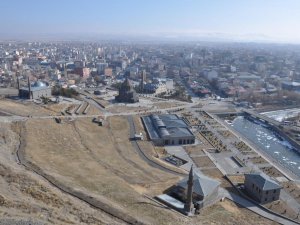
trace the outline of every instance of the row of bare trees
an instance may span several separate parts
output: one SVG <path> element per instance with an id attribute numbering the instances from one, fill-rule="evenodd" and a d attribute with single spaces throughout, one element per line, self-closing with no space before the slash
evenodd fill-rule
<path id="1" fill-rule="evenodd" d="M 253 104 L 257 103 L 261 103 L 264 105 L 279 105 L 279 104 L 283 105 L 292 104 L 296 104 L 294 105 L 300 104 L 300 93 L 289 91 L 281 90 L 274 94 L 250 92 L 245 93 L 239 96 L 239 100 L 243 101 L 247 101 Z"/>

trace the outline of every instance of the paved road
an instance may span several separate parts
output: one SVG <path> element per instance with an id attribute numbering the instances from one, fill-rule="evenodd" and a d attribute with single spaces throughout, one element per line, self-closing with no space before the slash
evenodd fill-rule
<path id="1" fill-rule="evenodd" d="M 264 156 L 266 155 L 256 149 L 259 149 L 250 144 L 248 140 L 246 140 L 237 133 L 230 127 L 222 121 L 212 115 L 211 115 L 214 119 L 224 126 L 229 130 L 236 136 L 241 140 L 243 141 L 248 145 L 256 152 L 266 160 L 270 163 L 268 164 L 271 165 L 278 169 L 280 171 L 287 177 L 291 180 L 293 180 L 294 176 L 292 178 L 291 175 L 287 171 L 282 169 L 272 160 L 271 161 L 269 156 Z M 291 196 L 284 190 L 282 188 L 280 198 L 288 204 L 290 208 L 296 212 L 298 212 L 300 208 L 300 204 Z M 241 154 L 236 151 L 238 151 L 235 147 L 230 150 L 235 150 L 239 155 Z M 247 165 L 248 164 L 247 166 L 251 167 L 251 165 L 248 161 Z M 258 166 L 256 164 L 255 166 L 256 170 L 258 170 Z"/>
<path id="2" fill-rule="evenodd" d="M 225 127 L 234 134 L 237 138 L 245 143 L 253 149 L 254 151 L 268 162 L 277 169 L 283 174 L 290 180 L 294 181 L 298 181 L 299 179 L 299 177 L 291 172 L 291 171 L 285 168 L 277 162 L 276 161 L 276 160 L 266 153 L 264 152 L 257 146 L 249 140 L 247 139 L 239 133 L 237 132 L 230 126 L 215 116 L 211 115 L 213 118 Z"/>
<path id="3" fill-rule="evenodd" d="M 224 192 L 225 196 L 235 202 L 251 210 L 256 213 L 265 217 L 283 224 L 296 224 L 274 215 L 256 206 L 249 201 L 239 196 L 232 194 L 228 192 Z M 185 174 L 174 171 L 155 162 L 148 158 L 140 148 L 136 141 L 132 141 L 132 145 L 133 145 L 136 151 L 143 160 L 150 165 L 156 168 L 175 175 L 184 176 Z M 12 120 L 29 119 L 51 119 L 56 117 L 65 118 L 92 118 L 100 115 L 77 115 L 71 116 L 34 116 L 30 117 L 12 116 L 0 116 L 0 120 L 8 120 L 14 119 Z M 133 120 L 132 115 L 136 114 L 140 114 L 142 112 L 132 112 L 110 113 L 108 112 L 101 107 L 101 112 L 107 115 L 127 115 L 128 121 L 130 125 L 130 137 L 133 137 L 135 133 L 135 129 Z M 190 108 L 199 103 L 193 102 L 195 103 L 189 103 L 183 106 L 172 107 L 160 110 L 158 110 L 162 112 L 166 112 L 170 110 L 174 110 L 182 108 Z M 292 208 L 296 209 L 300 205 L 293 199 L 288 201 L 288 202 Z M 88 100 L 89 103 L 94 105 L 100 109 L 98 105 L 92 100 Z M 154 112 L 159 111 L 156 109 L 147 111 L 148 112 Z M 225 125 L 222 122 L 220 123 Z M 233 131 L 230 128 L 228 129 Z M 282 195 L 285 196 L 285 194 Z"/>
<path id="4" fill-rule="evenodd" d="M 136 151 L 139 155 L 145 162 L 151 166 L 169 173 L 179 176 L 185 176 L 188 174 L 177 172 L 173 170 L 163 166 L 156 162 L 150 159 L 142 150 L 138 144 L 137 141 L 133 140 L 131 142 Z M 130 127 L 130 138 L 132 139 L 134 136 L 135 132 L 135 128 L 133 118 L 132 116 L 128 116 L 127 119 L 129 123 Z"/>
<path id="5" fill-rule="evenodd" d="M 288 225 L 295 225 L 300 223 L 293 222 L 287 219 L 285 219 L 269 212 L 255 205 L 255 204 L 248 200 L 233 193 L 231 193 L 225 190 L 226 189 L 222 189 L 219 191 L 223 192 L 224 197 L 225 197 L 246 208 L 260 215 L 273 221 L 275 221 L 281 224 Z"/>

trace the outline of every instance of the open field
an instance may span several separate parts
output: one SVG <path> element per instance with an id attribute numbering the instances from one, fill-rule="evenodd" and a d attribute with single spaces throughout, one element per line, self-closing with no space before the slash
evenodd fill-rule
<path id="1" fill-rule="evenodd" d="M 102 114 L 100 110 L 93 105 L 90 104 L 89 109 L 87 113 L 87 115 L 99 115 L 100 114 L 101 115 Z"/>
<path id="2" fill-rule="evenodd" d="M 100 106 L 101 104 L 104 108 L 110 105 L 110 103 L 102 98 L 98 97 L 93 97 L 95 100 L 96 101 L 99 103 L 100 103 Z"/>
<path id="3" fill-rule="evenodd" d="M 197 166 L 198 167 L 200 168 L 205 167 L 215 167 L 215 165 L 210 159 L 208 156 L 202 156 L 198 157 L 192 157 L 192 158 L 194 162 Z"/>
<path id="4" fill-rule="evenodd" d="M 252 213 L 252 212 L 236 204 L 229 200 L 225 200 L 224 202 L 219 202 L 212 206 L 203 210 L 200 212 L 199 221 L 202 221 L 201 225 L 202 224 L 208 225 L 209 224 L 219 225 L 224 224 L 240 224 L 247 225 L 253 224 L 265 225 L 270 224 L 274 225 L 278 223 L 270 221 L 262 217 Z"/>
<path id="5" fill-rule="evenodd" d="M 20 132 L 23 126 L 19 123 L 1 123 L 0 126 L 0 212 L 1 224 L 88 224 L 123 224 L 123 222 L 119 221 L 104 213 L 100 212 L 79 200 L 63 193 L 59 190 L 51 185 L 39 176 L 27 170 L 22 166 L 17 163 L 15 154 L 20 146 Z"/>
<path id="6" fill-rule="evenodd" d="M 51 104 L 44 105 L 43 108 L 45 109 L 53 112 L 53 115 L 57 115 L 61 114 L 61 113 L 69 104 L 62 103 L 58 104 L 55 104 L 51 103 Z"/>
<path id="7" fill-rule="evenodd" d="M 78 193 L 84 193 L 84 196 L 94 199 L 93 201 L 102 203 L 113 209 L 135 218 L 142 223 L 150 224 L 231 224 L 235 221 L 240 224 L 245 220 L 252 224 L 273 224 L 268 220 L 264 219 L 249 211 L 236 205 L 229 201 L 220 202 L 211 207 L 204 209 L 202 214 L 191 218 L 187 218 L 144 196 L 154 197 L 179 181 L 179 176 L 165 172 L 146 163 L 136 151 L 129 139 L 129 124 L 126 117 L 108 117 L 108 126 L 102 127 L 92 122 L 92 118 L 84 118 L 71 121 L 66 120 L 60 124 L 51 119 L 29 118 L 25 121 L 1 123 L 0 130 L 0 212 L 1 220 L 10 224 L 15 224 L 20 221 L 25 222 L 30 218 L 30 223 L 35 224 L 124 224 L 124 221 L 91 206 L 83 201 L 61 191 L 61 186 Z M 60 112 L 64 105 L 50 105 L 43 107 L 30 103 L 24 104 L 7 100 L 2 100 L 1 107 L 5 110 L 9 109 L 10 113 L 26 116 L 31 115 L 42 116 Z M 155 160 L 161 160 L 154 158 L 163 154 L 163 149 L 154 147 L 149 141 L 138 141 L 139 146 Z M 16 152 L 25 152 L 26 166 L 31 165 L 26 170 L 17 161 Z M 139 117 L 133 116 L 136 131 L 145 133 Z M 220 179 L 220 174 L 213 169 L 204 171 L 208 175 Z M 191 153 L 198 153 L 202 155 L 203 151 L 199 149 L 193 149 Z M 47 179 L 51 177 L 52 184 L 38 174 L 44 174 Z M 37 167 L 42 173 L 37 174 L 31 170 Z"/>
<path id="8" fill-rule="evenodd" d="M 185 149 L 188 154 L 191 155 L 191 154 L 194 155 L 205 155 L 204 151 L 201 149 L 204 149 L 204 146 L 202 145 L 192 145 L 190 146 L 184 146 Z"/>
<path id="9" fill-rule="evenodd" d="M 192 218 L 187 218 L 143 197 L 143 193 L 152 196 L 162 193 L 167 188 L 179 181 L 179 177 L 159 170 L 150 166 L 141 159 L 135 151 L 128 139 L 129 135 L 129 125 L 125 117 L 109 117 L 109 128 L 98 126 L 92 123 L 90 119 L 80 119 L 68 123 L 58 124 L 51 120 L 30 120 L 25 123 L 25 132 L 26 145 L 25 147 L 26 159 L 37 165 L 45 172 L 66 185 L 89 194 L 96 197 L 102 201 L 131 215 L 148 224 L 211 224 L 212 215 L 222 218 L 222 223 L 215 222 L 215 224 L 224 224 L 224 221 L 230 223 L 231 219 L 226 216 L 230 215 L 238 221 L 244 217 L 253 217 L 252 221 L 264 221 L 250 211 L 244 209 L 240 209 L 233 204 L 232 208 L 240 212 L 236 214 L 229 212 L 226 208 L 228 203 L 219 203 L 215 206 L 205 209 L 207 214 Z M 267 219 L 263 224 L 271 224 Z"/>
<path id="10" fill-rule="evenodd" d="M 163 217 L 164 213 L 158 213 L 159 207 L 153 207 L 147 199 L 143 198 L 140 194 L 146 193 L 150 195 L 152 191 L 157 192 L 161 192 L 178 180 L 178 178 L 160 171 L 143 162 L 139 157 L 128 140 L 129 135 L 127 119 L 120 117 L 113 117 L 109 119 L 110 121 L 110 129 L 94 125 L 89 119 L 83 119 L 67 124 L 57 124 L 50 120 L 36 120 L 27 122 L 26 126 L 27 134 L 27 143 L 25 151 L 29 160 L 38 165 L 45 171 L 64 183 L 77 189 L 83 190 L 97 196 L 102 196 L 102 200 L 110 204 L 115 207 L 119 207 L 123 210 L 134 216 L 142 217 L 143 220 L 153 223 L 153 218 L 160 219 L 153 215 L 162 215 Z M 30 129 L 34 127 L 37 129 Z"/>
<path id="11" fill-rule="evenodd" d="M 278 201 L 272 202 L 265 205 L 265 207 L 266 207 L 275 212 L 282 215 L 295 220 L 299 221 L 300 217 L 298 216 L 298 212 L 293 211 L 288 205 L 286 202 L 280 200 Z"/>
<path id="12" fill-rule="evenodd" d="M 28 117 L 29 116 L 52 116 L 61 115 L 61 111 L 62 112 L 68 108 L 68 106 L 71 106 L 72 104 L 60 103 L 58 104 L 54 103 L 50 103 L 46 105 L 39 105 L 35 103 L 31 102 L 18 102 L 10 100 L 5 99 L 1 99 L 0 102 L 0 112 L 6 112 L 10 114 Z M 90 106 L 87 115 L 94 115 L 101 114 L 101 112 L 95 106 L 91 105 Z M 73 104 L 76 107 L 80 106 L 77 104 Z"/>
<path id="13" fill-rule="evenodd" d="M 300 188 L 298 184 L 291 182 L 285 182 L 281 183 L 281 184 L 286 192 L 288 192 L 299 204 L 300 202 Z"/>
<path id="14" fill-rule="evenodd" d="M 23 116 L 42 116 L 53 115 L 57 115 L 57 112 L 53 111 L 52 109 L 48 109 L 40 106 L 34 103 L 30 102 L 23 102 L 23 103 L 5 99 L 1 99 L 0 102 L 0 110 L 6 112 L 16 115 Z"/>
<path id="15" fill-rule="evenodd" d="M 184 104 L 180 102 L 177 102 L 168 101 L 164 102 L 159 102 L 153 103 L 153 106 L 158 107 L 156 108 L 162 109 L 174 107 L 183 106 Z"/>
<path id="16" fill-rule="evenodd" d="M 150 108 L 142 106 L 128 106 L 121 104 L 117 104 L 119 105 L 112 105 L 108 108 L 107 109 L 108 112 L 114 113 L 131 112 L 141 112 L 141 113 L 145 112 L 150 109 Z"/>
<path id="17" fill-rule="evenodd" d="M 283 174 L 278 170 L 274 167 L 273 166 L 271 167 L 265 167 L 261 168 L 263 172 L 264 172 L 268 175 L 272 177 L 283 177 Z"/>
<path id="18" fill-rule="evenodd" d="M 17 96 L 18 94 L 18 90 L 15 88 L 2 88 L 1 86 L 0 91 L 0 96 L 7 96 L 5 95 L 13 96 Z"/>

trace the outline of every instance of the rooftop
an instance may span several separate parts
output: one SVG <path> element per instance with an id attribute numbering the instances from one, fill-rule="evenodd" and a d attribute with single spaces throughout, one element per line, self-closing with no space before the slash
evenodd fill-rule
<path id="1" fill-rule="evenodd" d="M 249 180 L 256 184 L 261 190 L 272 190 L 281 188 L 281 186 L 274 181 L 270 179 L 270 178 L 265 175 L 261 173 L 252 173 L 250 174 L 245 174 L 246 181 L 247 180 Z"/>
<path id="2" fill-rule="evenodd" d="M 201 196 L 205 197 L 210 195 L 220 184 L 221 183 L 217 181 L 206 176 L 198 174 L 197 172 L 194 172 L 193 183 L 193 192 Z M 187 188 L 187 182 L 189 178 L 190 177 L 186 177 L 177 184 L 179 186 L 185 189 Z"/>
<path id="3" fill-rule="evenodd" d="M 297 82 L 283 81 L 282 84 L 296 87 L 297 85 L 297 87 L 300 86 L 300 83 L 298 82 Z"/>
<path id="4" fill-rule="evenodd" d="M 39 81 L 38 81 L 34 82 L 34 83 L 29 86 L 31 86 L 31 90 L 33 91 L 37 91 L 42 90 L 48 88 L 52 88 L 45 83 L 46 82 Z M 28 87 L 26 86 L 19 89 L 24 90 L 28 91 Z"/>
<path id="5" fill-rule="evenodd" d="M 193 134 L 188 127 L 188 125 L 180 118 L 177 115 L 173 114 L 154 115 L 152 114 L 152 115 L 143 117 L 143 120 L 147 128 L 148 133 L 151 139 L 159 139 L 165 137 L 182 137 L 193 136 Z"/>

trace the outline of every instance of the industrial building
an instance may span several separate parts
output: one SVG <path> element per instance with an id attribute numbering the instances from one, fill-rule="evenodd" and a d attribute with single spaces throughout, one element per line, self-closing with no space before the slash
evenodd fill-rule
<path id="1" fill-rule="evenodd" d="M 172 114 L 155 115 L 151 115 L 142 117 L 143 122 L 146 130 L 150 138 L 154 144 L 159 146 L 166 145 L 176 145 L 195 144 L 195 137 L 189 128 L 189 127 L 185 121 L 177 116 L 178 115 Z"/>
<path id="2" fill-rule="evenodd" d="M 45 83 L 41 81 L 36 81 L 32 86 L 31 84 L 28 77 L 28 87 L 24 87 L 20 88 L 19 81 L 18 79 L 18 86 L 19 96 L 20 98 L 33 99 L 38 99 L 42 97 L 51 97 L 51 87 L 49 86 Z"/>

